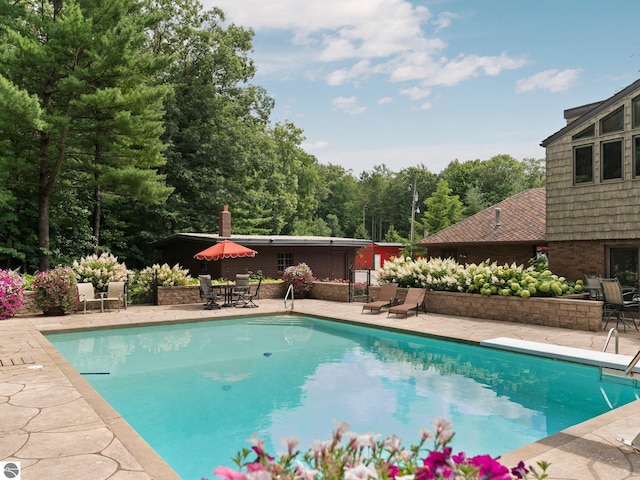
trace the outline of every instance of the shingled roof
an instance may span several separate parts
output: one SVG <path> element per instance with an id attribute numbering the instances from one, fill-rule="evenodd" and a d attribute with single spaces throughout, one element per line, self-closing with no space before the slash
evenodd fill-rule
<path id="1" fill-rule="evenodd" d="M 457 223 L 418 242 L 417 245 L 429 246 L 442 245 L 448 245 L 455 246 L 472 244 L 517 243 L 546 243 L 546 211 L 545 188 L 535 188 L 526 190 Z M 496 224 L 499 217 L 499 225 Z"/>

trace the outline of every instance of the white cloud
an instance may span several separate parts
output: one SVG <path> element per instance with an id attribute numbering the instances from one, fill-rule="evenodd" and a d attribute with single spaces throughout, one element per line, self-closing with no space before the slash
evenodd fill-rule
<path id="1" fill-rule="evenodd" d="M 357 86 L 375 74 L 392 81 L 413 81 L 425 86 L 451 86 L 480 75 L 495 76 L 504 71 L 522 67 L 527 61 L 506 54 L 481 56 L 458 53 L 449 58 L 442 54 L 449 46 L 434 34 L 440 30 L 448 27 L 460 16 L 451 12 L 439 12 L 436 17 L 427 7 L 414 5 L 409 0 L 325 0 L 321 2 L 292 0 L 203 0 L 206 7 L 219 6 L 230 21 L 260 31 L 277 31 L 290 33 L 292 44 L 304 49 L 304 60 L 275 66 L 286 68 L 280 75 L 308 75 L 308 71 L 318 67 L 326 70 L 323 76 L 328 85 L 335 86 L 351 83 Z"/>
<path id="2" fill-rule="evenodd" d="M 419 100 L 428 96 L 431 94 L 431 89 L 427 88 L 412 87 L 407 89 L 401 89 L 400 92 L 402 94 L 407 95 L 413 100 Z"/>
<path id="3" fill-rule="evenodd" d="M 334 109 L 343 113 L 351 115 L 358 115 L 363 113 L 366 111 L 366 107 L 358 105 L 357 98 L 353 96 L 351 97 L 338 97 L 333 99 L 332 102 Z"/>
<path id="4" fill-rule="evenodd" d="M 566 69 L 562 71 L 555 69 L 551 69 L 536 74 L 527 78 L 516 81 L 516 92 L 520 93 L 525 92 L 529 92 L 537 90 L 542 90 L 554 93 L 566 91 L 572 87 L 576 82 L 581 71 L 580 69 Z"/>
<path id="5" fill-rule="evenodd" d="M 391 97 L 383 97 L 379 99 L 377 103 L 380 105 L 392 103 L 393 102 L 393 98 Z"/>
<path id="6" fill-rule="evenodd" d="M 438 30 L 442 29 L 447 28 L 452 24 L 455 19 L 459 18 L 459 16 L 450 12 L 444 12 L 439 14 L 437 18 L 433 22 L 436 26 Z"/>
<path id="7" fill-rule="evenodd" d="M 325 141 L 317 141 L 315 142 L 302 142 L 301 147 L 303 150 L 311 152 L 326 149 L 329 145 L 329 143 Z"/>
<path id="8" fill-rule="evenodd" d="M 326 78 L 327 84 L 331 86 L 336 86 L 341 85 L 351 80 L 356 81 L 361 78 L 366 78 L 372 73 L 371 65 L 369 61 L 364 60 L 347 69 L 342 69 L 336 70 L 327 75 Z"/>

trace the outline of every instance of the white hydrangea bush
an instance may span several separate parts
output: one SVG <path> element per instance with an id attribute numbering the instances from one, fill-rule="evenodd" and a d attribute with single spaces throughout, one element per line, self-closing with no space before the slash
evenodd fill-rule
<path id="1" fill-rule="evenodd" d="M 150 296 L 153 292 L 153 289 L 159 286 L 182 286 L 192 284 L 193 280 L 188 271 L 177 264 L 172 267 L 166 263 L 162 265 L 156 264 L 145 268 L 138 273 L 133 281 L 132 292 L 134 299 L 143 299 Z"/>
<path id="2" fill-rule="evenodd" d="M 433 290 L 472 293 L 487 295 L 518 296 L 525 298 L 533 296 L 560 296 L 583 292 L 582 279 L 572 283 L 548 270 L 538 271 L 533 266 L 527 267 L 513 263 L 502 265 L 487 260 L 479 264 L 470 264 L 462 265 L 452 259 L 433 258 L 428 260 L 421 258 L 413 260 L 409 257 L 397 257 L 385 262 L 384 266 L 377 272 L 379 283 L 397 283 L 402 287 L 415 287 Z"/>
<path id="3" fill-rule="evenodd" d="M 105 252 L 99 255 L 95 254 L 83 257 L 79 261 L 74 260 L 72 268 L 78 282 L 83 283 L 92 283 L 97 291 L 106 291 L 109 282 L 127 281 L 128 274 L 130 273 L 125 263 L 119 262 L 118 258 L 110 253 Z"/>

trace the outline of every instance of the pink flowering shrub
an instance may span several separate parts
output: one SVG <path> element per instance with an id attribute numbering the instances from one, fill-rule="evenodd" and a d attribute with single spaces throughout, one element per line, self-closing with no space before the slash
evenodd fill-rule
<path id="1" fill-rule="evenodd" d="M 283 274 L 283 282 L 288 286 L 293 284 L 294 294 L 297 296 L 304 297 L 306 293 L 310 291 L 313 283 L 315 279 L 309 266 L 305 263 L 300 263 L 299 265 L 286 268 Z"/>
<path id="2" fill-rule="evenodd" d="M 71 268 L 57 267 L 54 269 L 37 273 L 32 285 L 34 296 L 35 305 L 44 311 L 50 311 L 60 309 L 65 312 L 75 307 L 78 303 L 78 299 L 77 284 L 75 274 Z"/>
<path id="3" fill-rule="evenodd" d="M 434 433 L 422 429 L 420 442 L 407 448 L 403 447 L 401 439 L 393 435 L 383 440 L 379 440 L 380 434 L 358 434 L 345 431 L 350 427 L 345 423 L 339 423 L 333 433 L 333 438 L 325 441 L 316 441 L 305 454 L 296 448 L 300 442 L 294 438 L 282 438 L 287 450 L 277 458 L 264 451 L 264 442 L 254 435 L 249 441 L 253 445 L 251 449 L 243 448 L 234 460 L 238 469 L 220 466 L 213 471 L 214 475 L 229 480 L 258 480 L 281 479 L 292 480 L 333 479 L 356 480 L 362 479 L 433 480 L 485 480 L 546 479 L 547 462 L 538 462 L 537 467 L 526 467 L 522 461 L 514 468 L 510 469 L 488 455 L 468 457 L 463 453 L 453 454 L 449 444 L 454 436 L 450 423 L 442 419 L 436 419 L 433 423 L 435 427 Z M 433 448 L 425 446 L 428 440 L 433 440 Z M 255 457 L 249 460 L 252 451 Z M 345 436 L 346 444 L 342 443 Z"/>
<path id="4" fill-rule="evenodd" d="M 22 278 L 16 273 L 11 271 L 0 270 L 0 321 L 12 317 L 22 307 L 24 300 L 24 287 Z"/>

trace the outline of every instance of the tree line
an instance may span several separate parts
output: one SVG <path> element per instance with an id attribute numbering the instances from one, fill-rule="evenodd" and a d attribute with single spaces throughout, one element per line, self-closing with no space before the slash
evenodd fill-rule
<path id="1" fill-rule="evenodd" d="M 539 159 L 518 160 L 502 154 L 488 160 L 453 161 L 437 175 L 422 164 L 395 172 L 385 165 L 357 174 L 336 165 L 321 164 L 301 147 L 305 133 L 291 122 L 271 122 L 274 101 L 265 89 L 251 82 L 257 70 L 251 57 L 253 30 L 227 23 L 220 9 L 205 11 L 197 0 L 41 0 L 36 2 L 0 0 L 0 267 L 32 272 L 67 263 L 90 253 L 111 252 L 132 268 L 141 268 L 156 261 L 152 242 L 178 232 L 217 233 L 218 212 L 223 204 L 232 210 L 234 234 L 322 235 L 408 242 L 413 223 L 417 241 L 426 230 L 432 233 L 524 189 L 544 185 L 544 162 Z"/>

